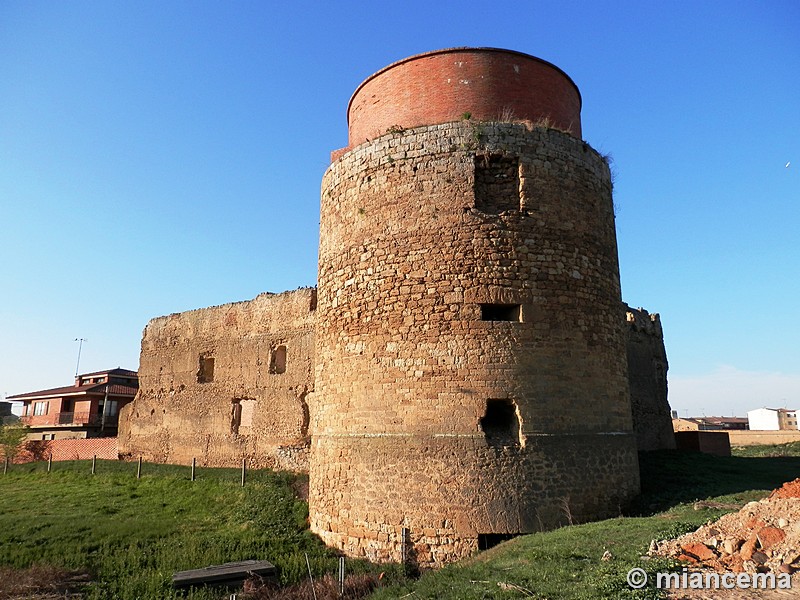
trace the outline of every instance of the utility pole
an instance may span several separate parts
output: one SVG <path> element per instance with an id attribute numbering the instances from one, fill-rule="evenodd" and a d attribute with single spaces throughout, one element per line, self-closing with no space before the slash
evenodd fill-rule
<path id="1" fill-rule="evenodd" d="M 75 377 L 77 378 L 79 369 L 80 359 L 82 347 L 83 342 L 87 341 L 89 341 L 83 338 L 75 338 L 74 342 L 75 341 L 79 341 L 79 348 L 78 353 L 75 373 Z"/>

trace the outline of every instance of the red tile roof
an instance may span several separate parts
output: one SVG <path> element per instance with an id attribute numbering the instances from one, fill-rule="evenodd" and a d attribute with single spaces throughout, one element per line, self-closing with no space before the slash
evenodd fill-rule
<path id="1" fill-rule="evenodd" d="M 110 370 L 105 370 L 89 373 L 84 373 L 77 376 L 81 378 L 105 374 L 114 375 L 133 377 L 138 376 L 138 372 L 120 368 L 118 367 Z"/>
<path id="2" fill-rule="evenodd" d="M 68 395 L 104 395 L 108 387 L 108 395 L 121 396 L 134 396 L 139 388 L 135 386 L 112 383 L 98 383 L 98 384 L 78 386 L 68 386 L 25 393 L 6 397 L 10 400 L 23 400 L 35 398 L 56 397 L 60 397 Z"/>

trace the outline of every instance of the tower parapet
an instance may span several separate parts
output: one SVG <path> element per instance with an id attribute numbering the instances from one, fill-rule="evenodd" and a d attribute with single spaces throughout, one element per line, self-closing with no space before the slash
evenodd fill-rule
<path id="1" fill-rule="evenodd" d="M 354 92 L 348 107 L 349 146 L 335 155 L 392 130 L 471 119 L 477 121 L 517 121 L 544 122 L 581 138 L 581 98 L 578 88 L 564 72 L 550 63 L 524 53 L 492 48 L 452 48 L 420 54 L 395 62 L 367 78 Z"/>

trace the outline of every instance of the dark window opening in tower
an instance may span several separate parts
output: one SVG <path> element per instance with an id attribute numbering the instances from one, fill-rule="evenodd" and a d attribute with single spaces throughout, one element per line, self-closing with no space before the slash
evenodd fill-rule
<path id="1" fill-rule="evenodd" d="M 274 374 L 281 374 L 286 371 L 287 359 L 287 350 L 285 345 L 281 345 L 276 347 L 272 350 L 269 373 Z"/>
<path id="2" fill-rule="evenodd" d="M 209 383 L 214 381 L 214 358 L 209 356 L 200 355 L 199 360 L 199 368 L 197 374 L 197 383 Z"/>
<path id="3" fill-rule="evenodd" d="M 521 206 L 519 175 L 519 157 L 492 154 L 476 155 L 474 159 L 475 174 L 474 181 L 475 208 L 485 213 L 492 214 L 498 214 L 505 211 L 520 210 Z"/>
<path id="4" fill-rule="evenodd" d="M 233 399 L 231 406 L 231 425 L 230 429 L 232 434 L 238 434 L 241 424 L 242 408 L 240 399 Z"/>
<path id="5" fill-rule="evenodd" d="M 480 551 L 487 550 L 505 541 L 512 539 L 521 534 L 513 533 L 485 533 L 483 534 L 478 534 L 478 548 Z"/>
<path id="6" fill-rule="evenodd" d="M 499 321 L 522 322 L 522 316 L 521 305 L 517 304 L 481 304 L 481 320 L 486 321 Z"/>
<path id="7" fill-rule="evenodd" d="M 480 426 L 486 438 L 488 445 L 494 447 L 520 446 L 520 425 L 518 417 L 516 404 L 511 399 L 487 399 L 485 416 L 480 419 Z"/>

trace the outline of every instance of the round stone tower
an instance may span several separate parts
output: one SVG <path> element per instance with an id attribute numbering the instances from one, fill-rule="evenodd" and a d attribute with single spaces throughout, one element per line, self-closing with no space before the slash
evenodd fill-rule
<path id="1" fill-rule="evenodd" d="M 316 349 L 316 390 L 311 407 L 310 515 L 312 530 L 347 554 L 379 560 L 413 560 L 425 566 L 453 560 L 510 536 L 615 514 L 639 489 L 636 442 L 632 427 L 610 174 L 606 160 L 580 138 L 580 94 L 570 78 L 553 65 L 526 54 L 490 48 L 458 48 L 422 54 L 391 65 L 364 81 L 354 94 L 349 107 L 350 146 L 337 153 L 322 182 Z"/>

